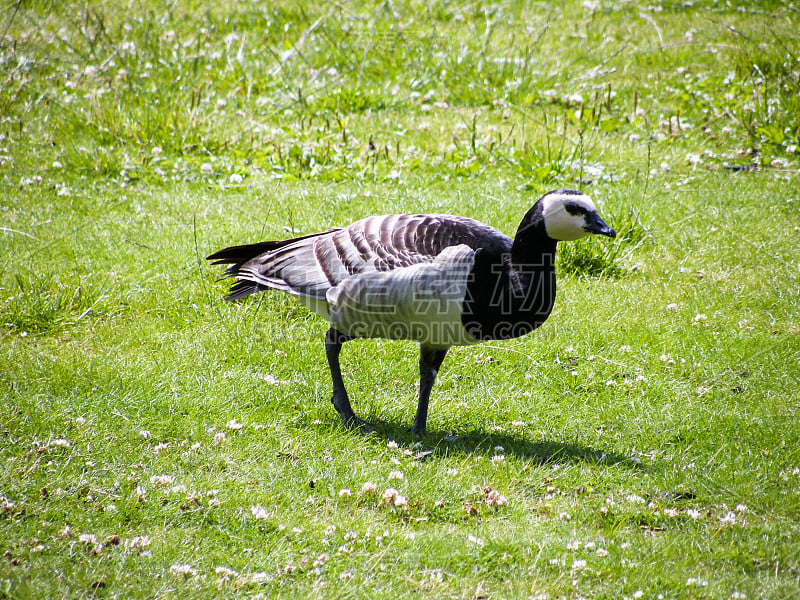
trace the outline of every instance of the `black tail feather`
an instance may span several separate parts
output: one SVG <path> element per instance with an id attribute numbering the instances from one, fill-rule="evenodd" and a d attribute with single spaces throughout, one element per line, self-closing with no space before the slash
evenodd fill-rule
<path id="1" fill-rule="evenodd" d="M 251 281 L 245 280 L 239 280 L 234 284 L 232 285 L 229 293 L 223 298 L 227 301 L 235 301 L 264 290 L 268 289 L 267 287 Z"/>
<path id="2" fill-rule="evenodd" d="M 273 241 L 266 241 L 250 244 L 246 244 L 233 246 L 222 249 L 206 257 L 206 260 L 213 261 L 212 264 L 227 264 L 234 265 L 225 272 L 235 273 L 241 265 L 260 255 L 280 248 L 301 240 L 322 235 L 328 232 L 322 232 L 285 240 Z"/>
<path id="3" fill-rule="evenodd" d="M 233 264 L 239 266 L 255 257 L 278 248 L 293 240 L 286 241 L 270 241 L 233 246 L 222 249 L 206 257 L 206 260 L 213 261 L 212 264 Z"/>
<path id="4" fill-rule="evenodd" d="M 285 240 L 275 241 L 266 241 L 250 244 L 237 245 L 222 249 L 206 257 L 214 265 L 230 265 L 224 272 L 226 277 L 237 277 L 242 266 L 249 261 L 261 255 L 278 249 L 301 240 L 321 235 L 329 232 L 322 232 Z M 240 299 L 269 288 L 265 285 L 246 279 L 238 279 L 231 288 L 229 294 L 225 296 L 226 300 L 231 301 Z"/>

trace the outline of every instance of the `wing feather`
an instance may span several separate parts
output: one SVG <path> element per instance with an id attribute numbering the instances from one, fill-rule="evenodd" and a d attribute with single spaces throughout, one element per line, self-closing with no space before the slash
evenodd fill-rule
<path id="1" fill-rule="evenodd" d="M 369 272 L 387 272 L 433 261 L 448 247 L 464 245 L 473 250 L 483 249 L 500 253 L 510 251 L 512 239 L 495 229 L 470 218 L 444 215 L 396 214 L 367 217 L 348 226 L 280 242 L 264 242 L 227 248 L 208 257 L 220 264 L 230 264 L 225 274 L 238 279 L 227 299 L 234 300 L 268 288 L 278 289 L 294 295 L 324 302 L 328 291 L 350 277 Z"/>

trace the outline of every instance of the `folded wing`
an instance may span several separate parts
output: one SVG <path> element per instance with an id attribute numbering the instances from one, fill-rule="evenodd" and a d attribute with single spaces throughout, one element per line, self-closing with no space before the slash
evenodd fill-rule
<path id="1" fill-rule="evenodd" d="M 225 274 L 238 279 L 226 299 L 235 300 L 268 288 L 281 290 L 299 297 L 315 312 L 328 318 L 328 292 L 349 278 L 367 273 L 388 273 L 416 265 L 433 262 L 446 248 L 463 245 L 472 250 L 485 249 L 494 252 L 509 251 L 512 240 L 494 228 L 469 218 L 444 215 L 401 215 L 370 216 L 346 227 L 279 242 L 265 242 L 227 248 L 207 257 L 216 264 L 230 264 Z"/>

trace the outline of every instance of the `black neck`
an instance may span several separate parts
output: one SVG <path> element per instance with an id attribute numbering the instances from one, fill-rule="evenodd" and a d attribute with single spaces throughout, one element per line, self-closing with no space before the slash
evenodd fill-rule
<path id="1" fill-rule="evenodd" d="M 516 266 L 525 271 L 538 266 L 544 269 L 554 269 L 557 241 L 550 238 L 547 233 L 538 203 L 528 211 L 519 226 L 512 244 L 511 253 L 512 265 Z"/>
<path id="2" fill-rule="evenodd" d="M 546 320 L 552 309 L 556 291 L 554 263 L 557 242 L 547 236 L 540 213 L 535 212 L 536 205 L 523 220 L 512 244 L 510 253 L 498 254 L 481 251 L 476 254 L 472 280 L 468 286 L 462 321 L 470 334 L 479 339 L 506 339 L 526 334 L 540 325 Z"/>

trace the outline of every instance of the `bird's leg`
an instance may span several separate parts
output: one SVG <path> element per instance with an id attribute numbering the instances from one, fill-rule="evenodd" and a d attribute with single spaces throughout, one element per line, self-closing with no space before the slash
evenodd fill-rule
<path id="1" fill-rule="evenodd" d="M 331 374 L 333 386 L 333 393 L 331 401 L 342 419 L 344 426 L 348 428 L 373 429 L 370 424 L 356 416 L 350 404 L 347 392 L 342 378 L 339 360 L 339 356 L 343 343 L 353 338 L 331 327 L 325 335 L 325 348 Z"/>
<path id="2" fill-rule="evenodd" d="M 441 349 L 432 348 L 422 345 L 420 347 L 420 358 L 419 362 L 420 370 L 420 385 L 418 405 L 414 422 L 409 431 L 421 436 L 426 434 L 427 415 L 431 390 L 440 367 L 449 348 Z"/>

